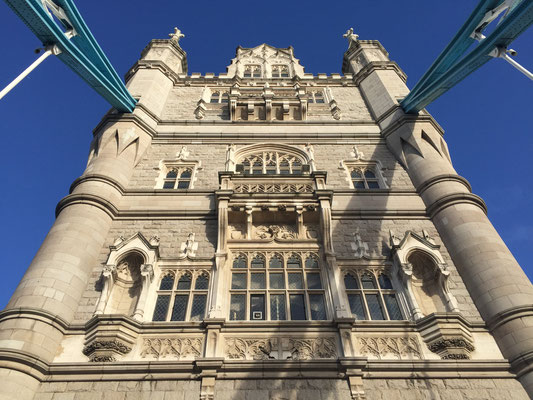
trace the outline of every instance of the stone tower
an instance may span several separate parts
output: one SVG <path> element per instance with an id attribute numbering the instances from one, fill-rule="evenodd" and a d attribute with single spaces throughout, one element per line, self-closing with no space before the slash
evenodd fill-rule
<path id="1" fill-rule="evenodd" d="M 0 398 L 21 400 L 94 399 L 393 399 L 402 398 L 461 399 L 526 399 L 533 394 L 533 287 L 487 218 L 483 200 L 471 193 L 469 182 L 454 171 L 441 128 L 427 112 L 406 116 L 397 102 L 408 93 L 404 74 L 378 41 L 360 40 L 350 31 L 341 74 L 307 74 L 291 48 L 275 48 L 266 44 L 251 48 L 239 47 L 225 74 L 188 74 L 186 54 L 178 43 L 182 36 L 178 30 L 167 40 L 152 40 L 126 77 L 129 90 L 140 101 L 132 114 L 107 113 L 94 131 L 87 168 L 57 207 L 57 219 L 0 318 Z"/>

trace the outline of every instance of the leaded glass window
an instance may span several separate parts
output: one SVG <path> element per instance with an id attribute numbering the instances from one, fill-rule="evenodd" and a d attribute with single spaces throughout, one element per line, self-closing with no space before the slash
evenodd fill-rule
<path id="1" fill-rule="evenodd" d="M 273 65 L 272 68 L 272 78 L 282 78 L 289 77 L 289 70 L 288 66 L 284 65 Z"/>
<path id="2" fill-rule="evenodd" d="M 371 168 L 362 166 L 350 168 L 350 176 L 354 189 L 379 189 L 380 187 L 379 180 L 375 172 Z"/>
<path id="3" fill-rule="evenodd" d="M 246 65 L 244 69 L 244 72 L 243 77 L 246 78 L 259 78 L 263 75 L 262 74 L 261 66 L 257 65 Z"/>
<path id="4" fill-rule="evenodd" d="M 308 92 L 308 103 L 311 104 L 315 104 L 313 103 L 319 104 L 323 104 L 325 103 L 324 96 L 322 91 L 317 91 L 315 92 Z"/>
<path id="5" fill-rule="evenodd" d="M 282 253 L 250 253 L 244 252 L 236 255 L 232 261 L 230 299 L 230 320 L 326 320 L 327 316 L 324 286 L 321 275 L 318 255 L 314 253 L 307 254 L 298 252 Z"/>
<path id="6" fill-rule="evenodd" d="M 186 189 L 190 188 L 193 171 L 192 167 L 174 167 L 168 171 L 164 179 L 163 185 L 162 189 Z"/>
<path id="7" fill-rule="evenodd" d="M 161 279 L 159 287 L 158 294 L 152 320 L 155 321 L 199 321 L 204 320 L 207 302 L 207 295 L 209 287 L 209 277 L 206 272 L 195 274 L 188 271 L 183 273 L 179 271 L 167 271 Z"/>
<path id="8" fill-rule="evenodd" d="M 349 271 L 344 276 L 344 282 L 347 295 L 348 301 L 352 314 L 359 320 L 371 319 L 372 320 L 400 320 L 404 319 L 397 297 L 397 295 L 393 288 L 392 282 L 387 274 L 382 271 L 366 271 Z"/>
<path id="9" fill-rule="evenodd" d="M 275 175 L 279 174 L 284 175 L 298 175 L 303 173 L 304 160 L 295 155 L 273 150 L 271 151 L 264 151 L 243 156 L 237 163 L 242 165 L 245 174 L 262 175 Z"/>

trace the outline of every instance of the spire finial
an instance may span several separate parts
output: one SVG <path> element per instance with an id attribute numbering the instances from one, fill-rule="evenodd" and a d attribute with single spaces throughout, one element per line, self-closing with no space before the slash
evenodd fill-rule
<path id="1" fill-rule="evenodd" d="M 177 44 L 179 44 L 179 40 L 185 36 L 182 32 L 181 30 L 176 27 L 174 27 L 174 32 L 170 34 L 169 33 L 170 40 L 176 43 Z"/>
<path id="2" fill-rule="evenodd" d="M 346 31 L 346 33 L 342 36 L 347 39 L 349 44 L 349 48 L 351 46 L 352 42 L 357 42 L 359 35 L 355 34 L 353 28 L 351 28 Z"/>

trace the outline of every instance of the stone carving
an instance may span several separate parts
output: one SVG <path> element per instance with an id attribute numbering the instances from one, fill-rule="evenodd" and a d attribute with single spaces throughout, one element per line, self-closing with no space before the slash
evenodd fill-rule
<path id="1" fill-rule="evenodd" d="M 180 39 L 185 37 L 185 36 L 181 31 L 181 30 L 176 27 L 174 27 L 174 32 L 169 34 L 170 40 L 175 43 L 179 45 L 179 41 Z"/>
<path id="2" fill-rule="evenodd" d="M 360 346 L 360 353 L 363 355 L 371 355 L 379 359 L 422 359 L 422 354 L 417 339 L 413 337 L 362 337 L 358 339 Z"/>
<path id="3" fill-rule="evenodd" d="M 351 152 L 350 151 L 351 158 L 352 156 L 354 160 L 362 160 L 364 157 L 364 153 L 358 149 L 356 145 L 354 145 Z"/>
<path id="4" fill-rule="evenodd" d="M 88 356 L 91 362 L 111 362 L 116 361 L 115 354 L 122 355 L 129 353 L 131 351 L 131 347 L 128 346 L 117 340 L 96 340 L 84 347 L 82 351 L 84 355 Z"/>
<path id="5" fill-rule="evenodd" d="M 264 239 L 268 239 L 287 240 L 296 239 L 297 235 L 296 231 L 292 227 L 285 225 L 260 225 L 255 228 L 255 238 Z"/>
<path id="6" fill-rule="evenodd" d="M 193 233 L 189 233 L 189 234 L 186 241 L 181 244 L 180 251 L 180 255 L 178 255 L 182 258 L 189 257 L 195 257 L 196 253 L 196 251 L 198 248 L 198 244 L 195 240 L 195 234 Z"/>
<path id="7" fill-rule="evenodd" d="M 347 30 L 345 34 L 342 36 L 348 40 L 349 48 L 353 43 L 357 42 L 359 35 L 355 34 L 353 28 L 351 28 Z"/>
<path id="8" fill-rule="evenodd" d="M 237 193 L 311 193 L 315 190 L 311 184 L 236 184 L 233 190 Z"/>
<path id="9" fill-rule="evenodd" d="M 141 354 L 141 358 L 152 357 L 158 359 L 168 357 L 179 360 L 188 357 L 186 356 L 197 357 L 201 355 L 203 342 L 201 338 L 193 337 L 186 337 L 180 338 L 177 337 L 173 338 L 144 338 Z"/>
<path id="10" fill-rule="evenodd" d="M 230 359 L 253 360 L 263 360 L 274 359 L 274 357 L 270 354 L 277 343 L 276 339 L 252 339 L 226 338 L 226 357 Z"/>
<path id="11" fill-rule="evenodd" d="M 306 238 L 309 239 L 318 239 L 319 235 L 319 229 L 318 225 L 314 224 L 305 224 L 305 230 Z"/>
<path id="12" fill-rule="evenodd" d="M 151 237 L 150 237 L 149 241 L 150 245 L 154 246 L 158 246 L 160 242 L 160 240 L 159 236 L 155 235 Z"/>
<path id="13" fill-rule="evenodd" d="M 352 250 L 354 251 L 354 257 L 357 259 L 362 259 L 363 257 L 368 258 L 370 257 L 369 252 L 368 244 L 362 241 L 360 234 L 358 232 L 354 232 L 356 233 L 353 233 L 354 240 L 355 241 L 351 243 Z"/>
<path id="14" fill-rule="evenodd" d="M 183 160 L 187 159 L 190 153 L 187 149 L 187 146 L 182 146 L 182 148 L 177 152 L 176 157 L 177 160 Z"/>
<path id="15" fill-rule="evenodd" d="M 476 349 L 471 343 L 464 339 L 459 337 L 452 337 L 450 338 L 443 338 L 429 344 L 428 345 L 429 350 L 439 355 L 443 359 L 470 359 L 470 353 Z"/>
<path id="16" fill-rule="evenodd" d="M 291 355 L 287 357 L 287 359 L 298 360 L 321 359 L 326 359 L 337 358 L 337 352 L 334 338 L 297 339 L 290 338 L 289 343 L 290 350 Z"/>
<path id="17" fill-rule="evenodd" d="M 246 225 L 244 224 L 231 224 L 230 226 L 229 224 L 230 239 L 245 239 L 246 237 Z"/>
<path id="18" fill-rule="evenodd" d="M 113 362 L 117 361 L 115 357 L 110 355 L 101 355 L 99 356 L 95 356 L 91 358 L 90 359 L 91 362 Z"/>

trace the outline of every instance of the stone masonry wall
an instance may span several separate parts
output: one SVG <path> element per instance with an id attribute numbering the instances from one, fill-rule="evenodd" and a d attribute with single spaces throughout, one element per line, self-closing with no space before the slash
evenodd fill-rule
<path id="1" fill-rule="evenodd" d="M 190 154 L 187 158 L 191 160 L 200 160 L 202 169 L 197 172 L 193 186 L 194 190 L 218 190 L 218 171 L 225 171 L 226 146 L 232 143 L 229 140 L 227 144 L 206 144 L 198 145 L 188 144 L 162 145 L 154 145 L 150 148 L 134 171 L 129 187 L 137 189 L 153 190 L 160 174 L 159 167 L 161 160 L 174 160 L 183 145 L 186 145 Z M 348 144 L 338 145 L 313 144 L 316 169 L 327 172 L 327 185 L 329 189 L 345 190 L 352 189 L 351 183 L 348 179 L 348 174 L 344 168 L 339 169 L 339 161 L 354 159 L 350 154 L 353 150 L 353 145 Z M 393 189 L 415 190 L 405 169 L 396 161 L 394 156 L 387 148 L 385 144 L 375 145 L 365 145 L 357 145 L 358 151 L 364 153 L 364 159 L 380 161 L 383 168 L 382 172 L 388 186 Z M 236 148 L 242 148 L 241 143 Z M 296 147 L 303 148 L 300 144 Z"/>
<path id="2" fill-rule="evenodd" d="M 506 400 L 527 400 L 528 397 L 518 380 L 508 379 L 362 379 L 367 400 Z M 200 381 L 137 381 L 59 382 L 43 383 L 33 400 L 192 400 L 200 399 Z M 254 379 L 222 380 L 218 379 L 215 385 L 215 400 L 352 400 L 346 379 Z"/>

